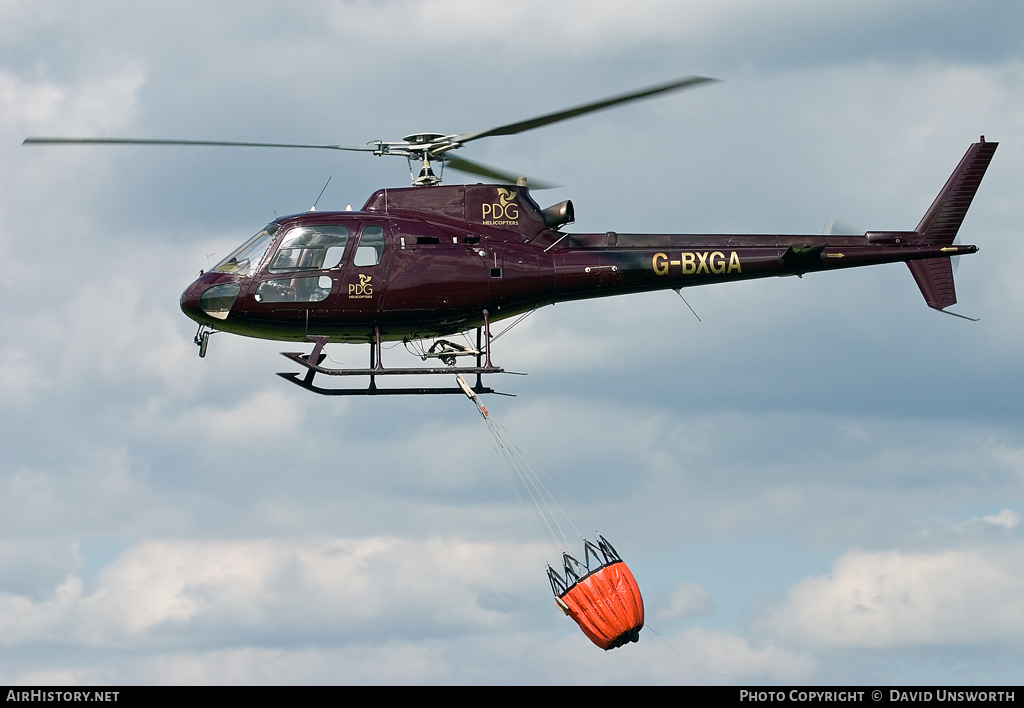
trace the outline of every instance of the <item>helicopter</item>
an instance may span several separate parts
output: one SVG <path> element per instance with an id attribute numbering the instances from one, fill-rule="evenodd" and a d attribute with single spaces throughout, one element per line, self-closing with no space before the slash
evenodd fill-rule
<path id="1" fill-rule="evenodd" d="M 27 138 L 23 144 L 108 144 L 218 146 L 338 150 L 407 157 L 412 186 L 376 190 L 359 210 L 307 212 L 275 219 L 183 290 L 180 300 L 181 311 L 200 325 L 194 340 L 204 358 L 211 333 L 224 332 L 263 339 L 312 343 L 312 351 L 281 353 L 306 371 L 278 374 L 309 391 L 326 395 L 478 394 L 498 392 L 483 383 L 484 374 L 510 373 L 492 363 L 492 324 L 560 302 L 755 279 L 905 261 L 929 307 L 962 318 L 947 308 L 956 303 L 951 257 L 978 252 L 977 246 L 956 244 L 957 233 L 999 143 L 984 140 L 972 144 L 914 230 L 870 230 L 861 235 L 572 233 L 563 230 L 576 219 L 570 199 L 542 209 L 530 193 L 530 181 L 450 153 L 482 138 L 511 135 L 611 107 L 712 82 L 708 77 L 687 77 L 483 131 L 468 133 L 415 132 L 398 141 L 373 141 L 362 146 L 109 138 Z M 334 368 L 323 365 L 330 343 L 370 344 L 368 368 Z M 379 376 L 457 376 L 458 387 L 377 387 Z M 382 343 L 401 341 L 430 366 L 387 368 L 382 363 Z M 316 376 L 369 377 L 368 388 L 333 388 L 316 385 Z M 496 180 L 489 183 L 443 185 L 444 168 Z M 447 338 L 475 331 L 476 339 L 462 344 Z M 475 376 L 474 386 L 467 385 L 462 375 Z M 533 181 L 533 188 L 553 186 Z"/>

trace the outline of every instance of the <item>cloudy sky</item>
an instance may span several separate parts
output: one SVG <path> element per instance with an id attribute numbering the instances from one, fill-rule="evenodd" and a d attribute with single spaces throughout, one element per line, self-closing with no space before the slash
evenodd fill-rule
<path id="1" fill-rule="evenodd" d="M 0 683 L 1021 683 L 1024 654 L 1024 356 L 1020 194 L 1024 193 L 1024 7 L 1008 0 L 815 2 L 811 0 L 423 2 L 171 3 L 0 1 L 0 293 Z M 491 439 L 471 403 L 454 397 L 332 400 L 310 395 L 273 375 L 292 368 L 278 353 L 291 346 L 218 334 L 200 361 L 177 297 L 194 277 L 276 216 L 306 210 L 330 177 L 320 208 L 358 207 L 375 188 L 406 185 L 406 163 L 356 154 L 151 147 L 21 147 L 30 134 L 358 144 L 418 132 L 480 130 L 687 74 L 717 77 L 722 83 L 466 148 L 464 156 L 567 185 L 536 196 L 543 205 L 573 198 L 579 231 L 819 233 L 833 216 L 860 230 L 913 228 L 968 146 L 982 135 L 1001 144 L 960 234 L 982 250 L 959 263 L 957 312 L 982 319 L 974 323 L 929 311 L 905 266 L 896 265 L 685 291 L 699 322 L 673 292 L 560 305 L 539 311 L 497 343 L 495 363 L 530 374 L 497 382 L 517 398 L 488 397 L 491 413 L 624 555 L 645 593 L 649 626 L 639 644 L 604 653 L 553 606 L 536 540 L 507 484 Z M 362 362 L 366 352 L 339 348 L 334 357 Z M 386 362 L 408 363 L 401 348 L 385 352 Z"/>

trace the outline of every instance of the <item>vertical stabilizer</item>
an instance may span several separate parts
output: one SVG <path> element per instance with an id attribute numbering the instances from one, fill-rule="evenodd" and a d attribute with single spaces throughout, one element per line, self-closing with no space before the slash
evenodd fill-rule
<path id="1" fill-rule="evenodd" d="M 985 142 L 983 135 L 980 141 L 970 147 L 916 228 L 924 244 L 951 245 L 956 236 L 995 151 L 999 143 Z M 942 310 L 957 302 L 950 257 L 910 261 L 906 262 L 928 305 L 935 309 Z"/>
<path id="2" fill-rule="evenodd" d="M 971 146 L 930 207 L 915 230 L 925 237 L 925 243 L 952 244 L 997 147 L 998 143 L 984 141 L 984 136 L 981 141 Z"/>
<path id="3" fill-rule="evenodd" d="M 956 303 L 956 297 L 951 261 L 949 257 L 943 258 L 911 261 L 907 263 L 929 307 L 940 310 Z"/>

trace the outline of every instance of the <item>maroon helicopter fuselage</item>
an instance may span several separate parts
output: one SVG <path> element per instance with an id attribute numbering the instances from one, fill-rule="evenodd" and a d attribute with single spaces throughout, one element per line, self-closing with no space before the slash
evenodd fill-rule
<path id="1" fill-rule="evenodd" d="M 333 342 L 373 342 L 377 328 L 383 340 L 431 338 L 468 330 L 482 325 L 486 309 L 492 322 L 556 302 L 902 261 L 907 261 L 929 305 L 939 310 L 955 302 L 949 256 L 976 252 L 976 246 L 953 245 L 953 239 L 997 144 L 981 142 L 971 147 L 917 228 L 912 231 L 872 231 L 859 236 L 791 235 L 564 233 L 557 219 L 538 206 L 525 186 L 479 184 L 378 190 L 359 211 L 305 213 L 275 220 L 243 254 L 244 247 L 190 285 L 182 295 L 181 308 L 191 319 L 215 329 L 264 339 L 304 341 L 311 336 L 328 336 Z"/>

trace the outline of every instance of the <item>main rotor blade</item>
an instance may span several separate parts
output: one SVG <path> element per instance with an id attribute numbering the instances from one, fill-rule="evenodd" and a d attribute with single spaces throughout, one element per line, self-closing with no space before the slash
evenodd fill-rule
<path id="1" fill-rule="evenodd" d="M 486 137 L 515 134 L 553 123 L 607 108 L 620 104 L 690 87 L 704 83 L 719 81 L 710 77 L 689 76 L 673 81 L 571 108 L 549 114 L 483 131 L 455 136 L 452 142 L 463 143 Z"/>
<path id="2" fill-rule="evenodd" d="M 360 145 L 322 145 L 244 142 L 209 141 L 154 139 L 89 138 L 62 138 L 28 137 L 21 144 L 109 144 L 150 145 L 205 146 L 259 147 L 313 149 L 323 149 L 353 151 L 367 151 L 372 152 L 379 149 L 378 144 Z"/>
<path id="3" fill-rule="evenodd" d="M 472 161 L 456 157 L 444 157 L 445 167 L 458 171 L 494 179 L 504 183 L 515 184 L 519 175 L 515 175 Z M 560 185 L 532 178 L 527 178 L 527 182 L 531 189 L 536 190 L 551 189 L 556 188 Z"/>

